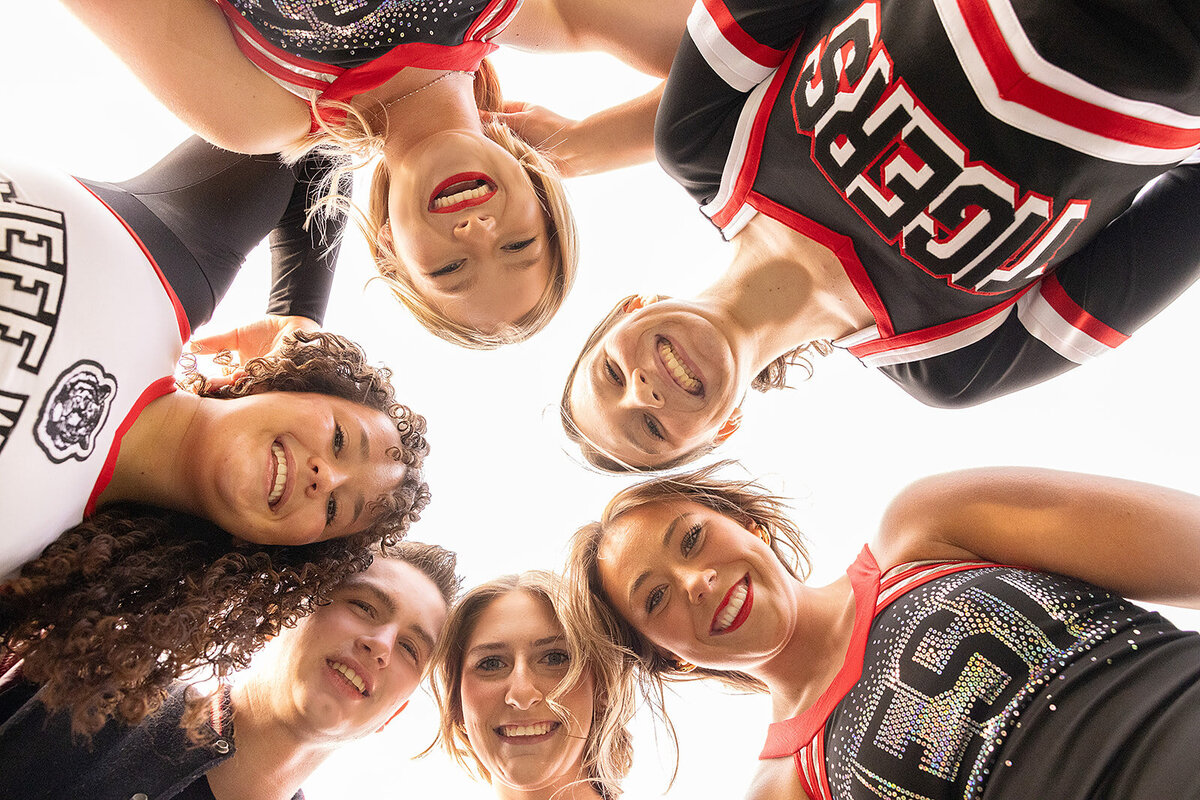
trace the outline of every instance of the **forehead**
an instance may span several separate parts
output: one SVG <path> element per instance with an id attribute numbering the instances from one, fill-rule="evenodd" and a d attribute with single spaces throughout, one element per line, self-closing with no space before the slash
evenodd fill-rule
<path id="1" fill-rule="evenodd" d="M 348 592 L 362 591 L 372 594 L 385 604 L 402 621 L 423 626 L 434 637 L 439 631 L 447 613 L 447 605 L 439 589 L 430 577 L 409 563 L 396 559 L 377 555 L 367 570 L 349 577 L 339 586 L 337 591 Z"/>
<path id="2" fill-rule="evenodd" d="M 563 633 L 562 626 L 555 616 L 547 600 L 520 589 L 515 589 L 492 600 L 480 615 L 466 643 L 466 650 L 485 643 L 500 643 L 512 646 L 518 646 Z"/>

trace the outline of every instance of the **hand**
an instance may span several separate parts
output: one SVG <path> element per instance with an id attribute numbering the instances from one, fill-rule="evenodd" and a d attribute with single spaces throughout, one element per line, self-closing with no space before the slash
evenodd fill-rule
<path id="1" fill-rule="evenodd" d="M 572 138 L 580 122 L 562 116 L 541 106 L 517 101 L 510 101 L 505 103 L 503 112 L 480 112 L 484 118 L 504 123 L 520 137 L 550 157 L 564 177 L 572 177 L 585 173 L 576 167 L 579 157 L 577 150 L 572 144 Z"/>
<path id="2" fill-rule="evenodd" d="M 188 345 L 189 352 L 200 354 L 216 354 L 222 351 L 231 351 L 235 356 L 235 363 L 242 364 L 255 357 L 267 356 L 280 348 L 288 335 L 296 331 L 314 332 L 321 327 L 314 321 L 304 316 L 288 316 L 268 315 L 263 318 L 228 331 L 192 339 Z M 239 369 L 234 369 L 227 375 L 208 378 L 215 389 L 233 382 L 244 373 Z"/>

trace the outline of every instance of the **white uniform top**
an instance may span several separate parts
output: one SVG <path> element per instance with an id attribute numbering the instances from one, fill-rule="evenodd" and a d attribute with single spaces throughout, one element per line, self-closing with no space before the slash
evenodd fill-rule
<path id="1" fill-rule="evenodd" d="M 0 577 L 10 574 L 87 514 L 111 477 L 121 437 L 148 402 L 173 390 L 173 370 L 190 330 L 178 301 L 137 237 L 115 213 L 72 177 L 6 160 L 0 163 Z"/>

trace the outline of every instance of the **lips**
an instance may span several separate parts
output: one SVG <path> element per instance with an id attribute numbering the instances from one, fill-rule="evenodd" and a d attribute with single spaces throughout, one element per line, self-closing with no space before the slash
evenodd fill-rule
<path id="1" fill-rule="evenodd" d="M 267 504 L 271 510 L 276 510 L 282 505 L 288 494 L 292 483 L 289 478 L 293 471 L 293 462 L 287 450 L 281 441 L 277 440 L 272 442 L 268 462 L 267 487 L 268 485 Z"/>
<path id="2" fill-rule="evenodd" d="M 343 682 L 356 691 L 360 695 L 366 697 L 371 695 L 370 687 L 363 675 L 351 665 L 335 659 L 326 659 L 327 666 L 337 674 Z"/>
<path id="3" fill-rule="evenodd" d="M 556 720 L 547 720 L 545 721 L 515 723 L 496 726 L 493 730 L 499 737 L 512 744 L 531 744 L 540 742 L 550 738 L 562 724 Z"/>
<path id="4" fill-rule="evenodd" d="M 753 594 L 749 574 L 731 587 L 715 611 L 710 627 L 710 635 L 723 635 L 737 630 L 746 620 L 752 606 Z"/>
<path id="5" fill-rule="evenodd" d="M 704 396 L 704 386 L 697 369 L 677 345 L 665 337 L 659 336 L 656 340 L 656 349 L 661 364 L 673 382 L 686 393 L 693 396 Z"/>
<path id="6" fill-rule="evenodd" d="M 430 196 L 428 206 L 429 212 L 443 214 L 456 212 L 485 203 L 496 194 L 497 185 L 487 174 L 476 172 L 456 174 L 438 184 Z"/>

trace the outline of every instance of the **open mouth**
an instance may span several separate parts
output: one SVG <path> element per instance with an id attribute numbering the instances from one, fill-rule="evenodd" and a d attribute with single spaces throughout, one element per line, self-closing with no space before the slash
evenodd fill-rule
<path id="1" fill-rule="evenodd" d="M 365 682 L 356 672 L 353 668 L 341 662 L 327 659 L 326 664 L 336 672 L 352 687 L 361 695 L 365 697 L 369 695 Z"/>
<path id="2" fill-rule="evenodd" d="M 497 735 L 514 743 L 530 743 L 544 740 L 560 727 L 561 723 L 557 721 L 542 721 L 522 724 L 508 724 L 497 726 L 494 730 Z"/>
<path id="3" fill-rule="evenodd" d="M 731 587 L 715 612 L 710 628 L 710 635 L 717 635 L 729 633 L 739 628 L 747 618 L 752 605 L 752 590 L 748 573 L 741 581 Z"/>
<path id="4" fill-rule="evenodd" d="M 487 202 L 496 194 L 497 186 L 490 177 L 482 173 L 460 173 L 449 178 L 438 185 L 430 196 L 428 210 L 434 213 L 452 213 Z"/>
<path id="5" fill-rule="evenodd" d="M 267 499 L 269 508 L 275 509 L 281 501 L 287 484 L 288 470 L 286 455 L 283 446 L 276 440 L 271 446 L 273 476 L 272 481 L 272 486 Z"/>
<path id="6" fill-rule="evenodd" d="M 656 342 L 659 357 L 676 384 L 687 393 L 696 396 L 702 396 L 704 390 L 703 383 L 697 375 L 695 369 L 667 338 L 659 336 Z"/>

